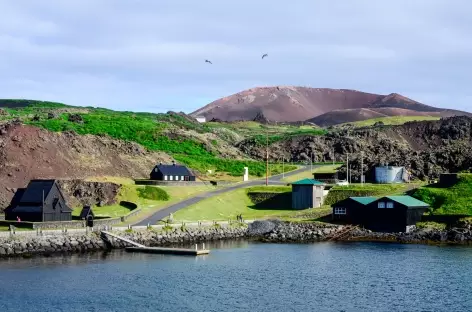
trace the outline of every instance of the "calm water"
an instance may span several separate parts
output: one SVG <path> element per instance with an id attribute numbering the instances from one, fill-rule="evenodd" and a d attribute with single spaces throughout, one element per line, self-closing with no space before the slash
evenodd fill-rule
<path id="1" fill-rule="evenodd" d="M 212 255 L 197 258 L 156 255 L 134 254 L 119 252 L 81 256 L 8 260 L 0 261 L 0 311 L 255 311 L 472 311 L 472 248 L 363 243 L 322 243 L 306 245 L 286 245 L 234 242 L 212 246 Z"/>

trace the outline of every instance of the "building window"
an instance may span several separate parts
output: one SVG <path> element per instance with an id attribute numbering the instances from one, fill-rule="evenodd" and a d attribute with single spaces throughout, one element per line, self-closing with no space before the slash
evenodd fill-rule
<path id="1" fill-rule="evenodd" d="M 168 180 L 168 176 L 166 174 L 164 177 L 164 180 L 168 181 L 166 180 Z"/>
<path id="2" fill-rule="evenodd" d="M 173 180 L 173 176 L 171 176 L 173 175 L 169 176 L 171 181 Z"/>
<path id="3" fill-rule="evenodd" d="M 335 207 L 335 209 L 334 213 L 337 215 L 346 215 L 346 208 L 342 207 Z"/>
<path id="4" fill-rule="evenodd" d="M 385 202 L 378 202 L 378 208 L 385 208 Z"/>
<path id="5" fill-rule="evenodd" d="M 386 207 L 387 208 L 394 208 L 394 203 L 392 202 L 387 202 Z"/>
<path id="6" fill-rule="evenodd" d="M 184 176 L 181 176 L 181 181 L 184 181 Z"/>

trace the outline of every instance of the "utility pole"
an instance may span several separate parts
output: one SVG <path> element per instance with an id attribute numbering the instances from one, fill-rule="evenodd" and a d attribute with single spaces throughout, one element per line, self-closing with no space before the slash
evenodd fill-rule
<path id="1" fill-rule="evenodd" d="M 365 185 L 364 184 L 364 180 L 363 169 L 363 150 L 361 153 L 361 186 Z"/>
<path id="2" fill-rule="evenodd" d="M 349 178 L 349 153 L 347 153 L 347 157 L 346 172 L 346 179 L 348 183 L 350 183 Z"/>
<path id="3" fill-rule="evenodd" d="M 266 132 L 266 186 L 268 186 L 268 171 L 269 171 L 268 167 L 269 157 L 268 138 L 268 129 Z"/>
<path id="4" fill-rule="evenodd" d="M 313 152 L 312 150 L 311 159 L 311 173 L 313 173 Z"/>
<path id="5" fill-rule="evenodd" d="M 282 156 L 282 166 L 283 174 L 282 172 L 283 178 L 284 180 L 284 156 Z"/>
<path id="6" fill-rule="evenodd" d="M 335 153 L 334 146 L 332 150 L 333 154 L 332 161 L 334 167 L 335 163 Z"/>

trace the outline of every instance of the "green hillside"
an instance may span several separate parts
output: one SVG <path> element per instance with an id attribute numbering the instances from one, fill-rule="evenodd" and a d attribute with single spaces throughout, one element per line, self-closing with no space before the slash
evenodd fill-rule
<path id="1" fill-rule="evenodd" d="M 251 138 L 262 140 L 267 133 L 271 142 L 292 136 L 307 134 L 324 134 L 324 130 L 311 127 L 283 126 L 267 126 L 255 122 L 227 123 L 207 123 L 201 124 L 184 114 L 171 112 L 163 114 L 127 112 L 115 111 L 102 108 L 69 106 L 61 103 L 26 100 L 0 100 L 0 108 L 3 107 L 0 113 L 0 122 L 17 119 L 27 124 L 56 132 L 73 131 L 82 135 L 90 134 L 102 136 L 107 135 L 114 138 L 138 143 L 151 151 L 161 151 L 170 155 L 180 162 L 202 172 L 209 170 L 224 172 L 234 176 L 241 176 L 244 167 L 248 167 L 252 176 L 263 176 L 265 172 L 265 163 L 251 160 L 237 160 L 226 155 L 228 146 L 240 154 L 233 146 L 242 139 Z M 270 173 L 275 174 L 282 172 L 282 166 L 272 164 Z M 285 165 L 285 171 L 292 170 L 296 167 Z M 239 159 L 244 158 L 240 155 Z"/>
<path id="2" fill-rule="evenodd" d="M 457 214 L 472 215 L 472 174 L 460 174 L 458 183 L 453 186 L 445 188 L 439 187 L 434 185 L 422 187 L 416 190 L 413 194 L 414 197 L 431 205 L 433 214 Z"/>
<path id="3" fill-rule="evenodd" d="M 341 127 L 349 125 L 356 127 L 368 127 L 372 126 L 377 123 L 382 123 L 385 125 L 399 125 L 403 124 L 407 122 L 416 121 L 439 120 L 441 117 L 423 116 L 391 116 L 387 117 L 374 118 L 355 122 L 353 122 L 336 125 L 336 127 Z"/>

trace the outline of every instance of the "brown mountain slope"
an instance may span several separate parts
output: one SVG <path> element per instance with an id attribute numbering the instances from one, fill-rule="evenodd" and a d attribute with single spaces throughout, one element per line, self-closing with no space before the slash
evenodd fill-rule
<path id="1" fill-rule="evenodd" d="M 441 112 L 430 112 L 416 111 L 407 109 L 391 107 L 384 107 L 382 108 L 370 108 L 354 109 L 336 110 L 329 112 L 308 120 L 310 122 L 323 127 L 344 123 L 348 123 L 383 117 L 396 116 L 424 116 L 441 117 Z"/>
<path id="2" fill-rule="evenodd" d="M 154 165 L 160 161 L 166 162 L 170 161 L 170 157 L 165 154 L 148 152 L 138 144 L 116 140 L 106 137 L 88 135 L 82 136 L 71 133 L 54 133 L 34 127 L 11 123 L 0 125 L 0 181 L 0 210 L 6 207 L 13 195 L 13 188 L 24 187 L 30 179 L 39 178 L 83 178 L 101 176 L 119 176 L 141 178 L 146 178 Z"/>
<path id="3" fill-rule="evenodd" d="M 380 107 L 382 108 L 377 108 L 336 110 L 329 112 L 308 120 L 310 122 L 322 127 L 326 127 L 343 123 L 349 123 L 376 118 L 395 116 L 419 116 L 442 117 L 465 116 L 472 117 L 472 113 L 465 112 L 454 110 L 445 110 L 429 111 L 415 110 L 392 107 Z"/>
<path id="4" fill-rule="evenodd" d="M 213 118 L 220 119 L 225 121 L 246 120 L 253 120 L 258 113 L 262 113 L 266 118 L 272 121 L 282 121 L 289 122 L 302 121 L 317 116 L 335 109 L 347 109 L 367 107 L 384 96 L 351 90 L 337 89 L 319 89 L 303 87 L 279 86 L 281 87 L 263 87 L 246 90 L 227 97 L 221 98 L 192 113 L 193 116 L 202 115 L 209 120 Z"/>
<path id="5" fill-rule="evenodd" d="M 226 121 L 243 120 L 252 120 L 257 116 L 263 116 L 271 121 L 286 122 L 302 121 L 306 120 L 322 126 L 327 126 L 342 123 L 359 121 L 373 118 L 389 116 L 423 116 L 446 117 L 458 115 L 472 115 L 469 113 L 432 107 L 418 102 L 396 93 L 381 95 L 342 89 L 318 89 L 302 87 L 280 87 L 265 87 L 249 89 L 215 101 L 192 113 L 193 116 L 202 115 L 209 120 L 214 118 Z"/>

